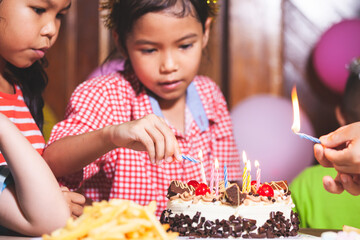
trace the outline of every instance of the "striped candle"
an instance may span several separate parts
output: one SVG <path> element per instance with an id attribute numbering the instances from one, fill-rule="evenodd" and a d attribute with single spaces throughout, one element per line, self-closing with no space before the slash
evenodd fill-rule
<path id="1" fill-rule="evenodd" d="M 225 161 L 224 166 L 224 178 L 225 188 L 229 187 L 228 186 L 228 179 L 227 166 Z"/>
<path id="2" fill-rule="evenodd" d="M 248 167 L 247 165 L 247 171 L 248 171 L 246 188 L 246 192 L 250 192 L 251 188 L 251 164 L 249 159 L 247 162 Z"/>
<path id="3" fill-rule="evenodd" d="M 210 188 L 211 194 L 213 192 L 214 182 L 214 162 L 212 162 L 211 167 L 211 175 L 210 184 Z"/>
<path id="4" fill-rule="evenodd" d="M 189 161 L 196 163 L 199 163 L 199 161 L 189 156 L 183 155 L 182 154 L 182 158 Z"/>
<path id="5" fill-rule="evenodd" d="M 320 140 L 319 139 L 309 135 L 302 133 L 295 133 L 302 138 L 312 141 L 312 142 L 321 144 Z"/>
<path id="6" fill-rule="evenodd" d="M 258 190 L 260 186 L 260 175 L 261 171 L 259 167 L 259 163 L 256 159 L 254 163 L 254 164 L 257 169 L 256 174 L 256 190 Z"/>
<path id="7" fill-rule="evenodd" d="M 247 191 L 246 190 L 246 186 L 247 170 L 247 157 L 245 151 L 243 151 L 242 156 L 243 161 L 244 165 L 243 174 L 242 191 L 243 192 Z"/>

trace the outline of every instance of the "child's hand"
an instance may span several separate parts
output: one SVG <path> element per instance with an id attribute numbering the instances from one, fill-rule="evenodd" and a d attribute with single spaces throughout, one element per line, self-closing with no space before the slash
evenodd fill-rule
<path id="1" fill-rule="evenodd" d="M 326 167 L 334 167 L 337 171 L 345 173 L 353 173 L 360 174 L 360 122 L 355 123 L 344 126 L 329 134 L 320 138 L 321 144 L 316 144 L 314 147 L 314 151 L 316 159 L 318 160 L 320 164 Z"/>
<path id="2" fill-rule="evenodd" d="M 355 196 L 360 195 L 360 174 L 352 174 L 338 173 L 334 180 L 333 178 L 329 176 L 324 176 L 323 180 L 324 187 L 328 192 L 338 194 L 342 193 L 345 190 L 351 194 Z"/>
<path id="3" fill-rule="evenodd" d="M 181 161 L 181 152 L 174 134 L 163 119 L 153 114 L 150 114 L 140 119 L 123 123 L 124 124 L 109 126 L 111 139 L 112 143 L 119 147 L 124 147 L 139 151 L 147 151 L 149 155 L 150 161 L 154 164 L 160 164 L 163 159 L 167 162 L 173 162 L 173 156 L 175 156 L 176 160 Z"/>
<path id="4" fill-rule="evenodd" d="M 73 218 L 77 218 L 78 217 L 83 213 L 83 209 L 86 201 L 86 199 L 82 194 L 75 192 L 70 191 L 67 187 L 62 186 L 61 188 L 63 195 L 67 202 L 69 206 L 70 212 L 71 210 L 71 215 Z"/>

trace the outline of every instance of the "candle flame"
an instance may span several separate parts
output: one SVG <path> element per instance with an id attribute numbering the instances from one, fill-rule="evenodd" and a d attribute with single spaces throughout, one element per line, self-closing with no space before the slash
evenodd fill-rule
<path id="1" fill-rule="evenodd" d="M 247 163 L 247 158 L 246 153 L 244 150 L 242 153 L 242 157 L 244 165 Z"/>
<path id="2" fill-rule="evenodd" d="M 259 164 L 258 160 L 255 160 L 254 165 L 256 168 L 259 168 Z"/>
<path id="3" fill-rule="evenodd" d="M 291 128 L 294 133 L 298 133 L 300 130 L 300 114 L 299 103 L 297 94 L 295 85 L 292 90 L 292 97 L 293 111 L 293 115 L 294 119 L 293 120 L 293 124 Z"/>
<path id="4" fill-rule="evenodd" d="M 198 157 L 200 160 L 201 162 L 203 159 L 203 155 L 202 150 L 199 150 Z"/>
<path id="5" fill-rule="evenodd" d="M 249 159 L 247 162 L 247 171 L 250 172 L 251 172 L 251 164 Z"/>
<path id="6" fill-rule="evenodd" d="M 215 169 L 218 169 L 219 167 L 219 163 L 217 158 L 215 158 Z"/>

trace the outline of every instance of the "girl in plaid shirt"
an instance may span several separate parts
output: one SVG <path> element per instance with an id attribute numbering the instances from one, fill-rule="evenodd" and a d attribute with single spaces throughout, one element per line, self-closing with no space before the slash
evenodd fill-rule
<path id="1" fill-rule="evenodd" d="M 61 183 L 72 189 L 81 189 L 86 196 L 97 201 L 104 199 L 119 198 L 131 199 L 141 204 L 147 204 L 152 200 L 156 200 L 158 204 L 157 215 L 166 207 L 166 194 L 170 181 L 175 179 L 184 181 L 195 180 L 201 181 L 200 164 L 181 159 L 181 154 L 197 157 L 200 149 L 203 153 L 203 163 L 208 181 L 215 156 L 220 162 L 220 169 L 227 162 L 229 180 L 240 180 L 240 161 L 233 137 L 231 123 L 225 100 L 220 90 L 213 81 L 206 77 L 197 75 L 203 49 L 207 45 L 212 17 L 215 16 L 216 5 L 205 0 L 108 0 L 102 6 L 109 11 L 106 22 L 113 31 L 116 42 L 126 58 L 124 71 L 98 77 L 86 81 L 77 87 L 70 100 L 66 113 L 66 119 L 54 127 L 47 147 L 44 152 L 44 156 Z"/>

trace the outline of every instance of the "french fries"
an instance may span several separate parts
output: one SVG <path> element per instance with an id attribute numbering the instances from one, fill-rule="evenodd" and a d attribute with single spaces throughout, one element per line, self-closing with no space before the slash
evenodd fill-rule
<path id="1" fill-rule="evenodd" d="M 75 220 L 69 219 L 65 227 L 57 230 L 49 235 L 43 235 L 43 240 L 119 240 L 128 239 L 167 240 L 176 239 L 179 233 L 166 232 L 169 226 L 167 225 L 161 225 L 154 215 L 156 209 L 156 205 L 155 201 L 151 202 L 148 206 L 141 206 L 133 202 L 128 200 L 113 199 L 109 201 L 94 202 L 92 206 L 86 206 L 82 215 Z"/>

